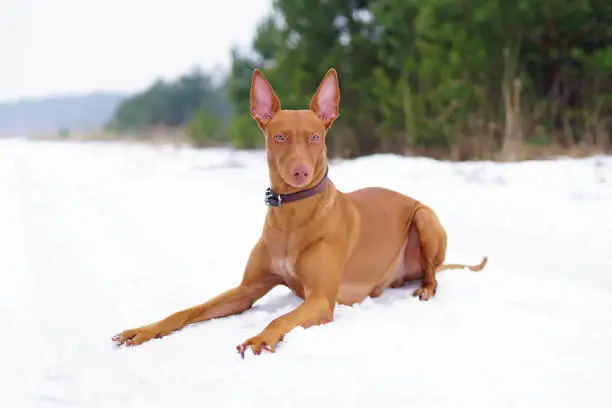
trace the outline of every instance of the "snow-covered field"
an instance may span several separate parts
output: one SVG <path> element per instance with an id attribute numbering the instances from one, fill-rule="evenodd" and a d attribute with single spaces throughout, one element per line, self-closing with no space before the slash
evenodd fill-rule
<path id="1" fill-rule="evenodd" d="M 612 407 L 612 157 L 510 164 L 478 163 L 453 164 L 426 159 L 377 156 L 333 163 L 330 174 L 338 189 L 347 191 L 372 184 L 396 189 L 427 203 L 437 211 L 449 235 L 448 262 L 478 263 L 484 254 L 490 259 L 485 272 L 449 271 L 439 274 L 439 293 L 430 303 L 411 298 L 409 289 L 396 289 L 354 307 L 338 307 L 335 323 L 291 332 L 275 353 L 240 358 L 234 347 L 300 302 L 280 286 L 242 315 L 202 323 L 134 348 L 114 348 L 110 336 L 122 330 L 158 320 L 175 311 L 202 302 L 238 283 L 251 246 L 261 231 L 266 208 L 262 200 L 268 177 L 263 153 L 181 149 L 115 144 L 34 143 L 0 140 L 0 405 L 4 407 L 275 407 L 526 407 Z"/>

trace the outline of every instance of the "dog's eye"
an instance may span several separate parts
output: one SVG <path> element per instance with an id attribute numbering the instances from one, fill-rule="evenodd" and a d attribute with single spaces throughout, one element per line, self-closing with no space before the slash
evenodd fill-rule
<path id="1" fill-rule="evenodd" d="M 310 139 L 311 144 L 312 143 L 316 143 L 320 141 L 320 136 L 318 135 L 312 135 Z"/>
<path id="2" fill-rule="evenodd" d="M 276 142 L 283 143 L 281 142 L 285 142 L 285 138 L 281 134 L 277 134 L 274 138 Z"/>

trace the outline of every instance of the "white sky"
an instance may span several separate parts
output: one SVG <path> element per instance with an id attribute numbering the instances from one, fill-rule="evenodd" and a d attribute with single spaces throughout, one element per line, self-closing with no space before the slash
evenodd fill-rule
<path id="1" fill-rule="evenodd" d="M 256 25 L 271 8 L 271 0 L 0 0 L 0 101 L 8 101 L 26 97 L 38 97 L 55 94 L 80 93 L 95 90 L 138 90 L 147 86 L 158 77 L 173 78 L 185 72 L 193 66 L 199 66 L 205 69 L 228 69 L 231 45 L 237 44 L 244 48 L 249 46 L 254 35 Z"/>

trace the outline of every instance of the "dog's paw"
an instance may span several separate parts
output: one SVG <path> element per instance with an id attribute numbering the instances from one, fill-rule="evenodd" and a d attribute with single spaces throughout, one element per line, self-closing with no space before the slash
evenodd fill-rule
<path id="1" fill-rule="evenodd" d="M 155 338 L 159 338 L 163 337 L 163 334 L 153 326 L 145 326 L 139 328 L 127 330 L 123 331 L 123 332 L 112 337 L 112 341 L 118 346 L 123 345 L 129 346 L 138 345 L 143 343 L 151 339 Z"/>
<path id="2" fill-rule="evenodd" d="M 427 287 L 422 287 L 415 290 L 412 295 L 416 298 L 418 295 L 420 301 L 426 301 L 433 297 L 435 293 L 433 292 L 436 292 L 432 289 Z"/>
<path id="3" fill-rule="evenodd" d="M 236 347 L 237 350 L 243 359 L 246 351 L 249 347 L 254 355 L 258 355 L 262 353 L 262 351 L 267 351 L 273 353 L 275 352 L 275 347 L 278 341 L 274 336 L 270 336 L 263 333 L 259 335 L 251 338 Z"/>

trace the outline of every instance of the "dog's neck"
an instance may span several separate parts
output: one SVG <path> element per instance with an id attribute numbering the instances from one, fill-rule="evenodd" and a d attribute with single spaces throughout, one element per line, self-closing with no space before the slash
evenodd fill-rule
<path id="1" fill-rule="evenodd" d="M 315 170 L 315 175 L 312 182 L 308 185 L 300 189 L 289 186 L 275 171 L 271 170 L 270 179 L 272 192 L 279 194 L 278 191 L 283 191 L 282 196 L 300 195 L 304 192 L 309 192 L 301 196 L 297 200 L 283 203 L 279 206 L 270 206 L 268 212 L 268 219 L 274 226 L 282 230 L 288 231 L 297 229 L 302 227 L 317 216 L 326 206 L 321 204 L 329 200 L 335 190 L 331 181 L 328 177 L 328 173 L 327 162 L 324 167 Z"/>

